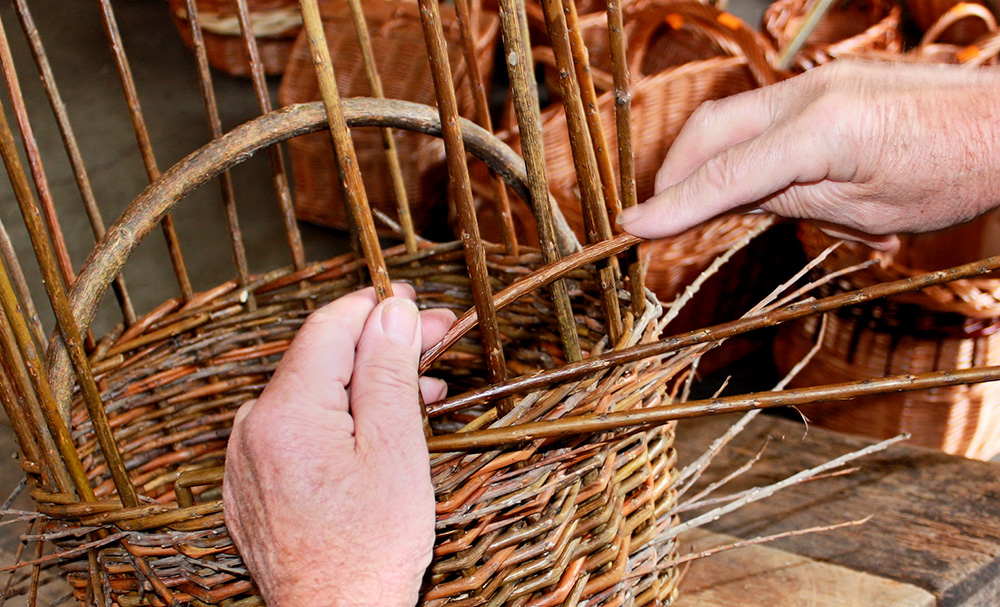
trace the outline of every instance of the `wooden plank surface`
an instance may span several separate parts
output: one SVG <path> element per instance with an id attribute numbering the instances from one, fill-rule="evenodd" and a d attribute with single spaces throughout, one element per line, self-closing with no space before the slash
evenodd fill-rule
<path id="1" fill-rule="evenodd" d="M 929 590 L 943 607 L 995 607 L 1000 604 L 1000 464 L 976 461 L 903 445 L 860 461 L 854 474 L 804 484 L 742 509 L 708 526 L 713 531 L 745 539 L 873 516 L 870 522 L 861 526 L 779 540 L 768 547 Z M 750 471 L 732 483 L 731 491 L 775 482 L 796 472 L 872 443 L 871 439 L 851 437 L 811 427 L 806 435 L 802 423 L 762 415 L 720 455 L 702 482 L 717 480 L 752 457 L 763 443 L 768 443 L 763 459 Z M 677 432 L 682 464 L 694 458 L 736 418 L 732 417 L 685 421 Z"/>
<path id="2" fill-rule="evenodd" d="M 720 553 L 693 562 L 682 581 L 680 598 L 674 607 L 772 607 L 795 606 L 824 607 L 933 607 L 938 603 L 931 593 L 915 586 L 811 559 L 763 545 L 756 545 Z M 737 538 L 700 530 L 682 536 L 682 546 L 698 551 L 733 543 Z"/>

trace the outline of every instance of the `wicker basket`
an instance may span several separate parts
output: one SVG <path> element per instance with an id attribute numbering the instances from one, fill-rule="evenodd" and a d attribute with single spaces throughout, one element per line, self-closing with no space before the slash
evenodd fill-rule
<path id="1" fill-rule="evenodd" d="M 908 0 L 905 4 L 907 11 L 919 29 L 923 32 L 930 32 L 944 15 L 957 6 L 968 3 L 961 0 Z M 970 44 L 985 34 L 989 29 L 988 24 L 976 16 L 971 15 L 964 18 L 955 19 L 938 34 L 934 36 L 939 42 L 964 46 Z M 983 3 L 973 3 L 982 8 L 986 8 Z"/>
<path id="2" fill-rule="evenodd" d="M 957 282 L 905 296 L 848 309 L 828 316 L 825 336 L 820 351 L 794 381 L 798 386 L 944 369 L 1000 363 L 1000 276 Z M 903 393 L 862 399 L 848 405 L 826 405 L 803 409 L 813 422 L 833 429 L 882 437 L 909 431 L 917 444 L 968 457 L 989 458 L 1000 452 L 1000 383 Z M 884 266 L 875 266 L 842 279 L 829 289 L 843 290 L 917 274 L 999 252 L 1000 216 L 995 212 L 969 224 L 938 233 L 905 237 L 901 251 Z M 779 369 L 788 371 L 813 347 L 819 327 L 818 318 L 781 328 L 774 352 Z M 847 242 L 820 267 L 826 272 L 860 262 L 872 254 L 862 245 Z M 805 224 L 799 233 L 807 253 L 815 255 L 833 241 L 815 228 Z"/>
<path id="3" fill-rule="evenodd" d="M 386 97 L 433 105 L 435 97 L 417 4 L 412 0 L 366 0 L 363 4 L 372 37 L 373 50 Z M 289 143 L 295 186 L 296 212 L 300 219 L 326 226 L 348 229 L 348 220 L 342 203 L 341 189 L 329 137 L 318 134 L 299 137 Z M 414 225 L 419 231 L 432 224 L 444 225 L 447 212 L 445 189 L 447 178 L 443 163 L 444 149 L 440 141 L 398 132 L 396 143 Z M 346 0 L 328 0 L 321 5 L 326 33 L 334 60 L 339 87 L 345 97 L 371 95 L 353 25 Z M 352 134 L 370 203 L 393 218 L 397 218 L 397 205 L 380 132 L 375 129 L 363 129 Z M 302 35 L 295 45 L 279 91 L 279 104 L 286 105 L 319 99 L 319 89 L 306 38 Z M 474 107 L 465 67 L 454 10 L 444 5 L 442 11 L 456 85 L 460 112 L 469 118 L 474 114 Z M 479 29 L 477 52 L 481 72 L 487 80 L 492 72 L 498 24 L 495 14 L 476 10 Z"/>
<path id="4" fill-rule="evenodd" d="M 210 64 L 215 68 L 231 75 L 245 77 L 250 75 L 250 62 L 239 24 L 236 0 L 197 0 L 198 17 L 205 42 L 206 51 Z M 284 72 L 294 41 L 300 30 L 302 23 L 297 0 L 247 0 L 248 8 L 264 70 L 267 75 L 279 75 Z M 193 43 L 185 0 L 167 0 L 172 18 L 185 44 L 191 49 Z"/>
<path id="5" fill-rule="evenodd" d="M 836 3 L 820 21 L 794 59 L 794 66 L 801 70 L 817 66 L 838 57 L 859 55 L 871 51 L 902 52 L 902 36 L 900 32 L 901 7 L 889 0 L 843 0 Z M 762 29 L 774 42 L 777 49 L 785 48 L 798 31 L 806 15 L 808 0 L 778 0 L 765 11 Z"/>
<path id="6" fill-rule="evenodd" d="M 973 66 L 996 64 L 999 45 L 997 39 L 1000 29 L 993 14 L 983 5 L 971 3 L 958 3 L 945 11 L 927 30 L 918 46 L 906 54 L 909 58 L 920 62 L 937 63 L 965 64 Z M 978 35 L 961 44 L 955 44 L 952 40 L 965 38 L 950 35 L 961 25 L 965 31 L 976 31 Z"/>

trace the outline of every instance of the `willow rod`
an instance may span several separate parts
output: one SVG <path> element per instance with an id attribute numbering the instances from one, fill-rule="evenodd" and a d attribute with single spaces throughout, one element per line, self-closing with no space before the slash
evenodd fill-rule
<path id="1" fill-rule="evenodd" d="M 315 66 L 324 107 L 328 117 L 330 133 L 336 153 L 338 171 L 340 175 L 349 212 L 357 228 L 363 255 L 368 264 L 369 273 L 379 301 L 391 296 L 392 290 L 370 209 L 353 143 L 342 110 L 332 62 L 318 6 L 316 0 L 300 0 L 305 30 Z"/>
<path id="2" fill-rule="evenodd" d="M 65 287 L 58 273 L 51 244 L 44 236 L 41 217 L 33 200 L 31 188 L 17 152 L 10 126 L 0 105 L 0 149 L 10 182 L 37 255 L 45 287 L 55 313 L 58 330 L 66 346 L 101 448 L 123 503 L 137 505 L 138 500 L 114 440 L 89 363 L 78 326 L 75 321 Z M 33 357 L 32 366 L 37 365 L 32 378 L 36 392 L 47 409 L 56 407 L 48 382 L 42 375 L 41 362 L 29 337 L 14 325 L 20 348 L 24 357 Z M 7 290 L 9 278 L 3 271 L 4 313 L 17 315 L 17 302 L 10 299 L 14 292 Z M 93 494 L 85 478 L 73 478 L 83 498 L 88 490 Z M 59 444 L 64 460 L 71 455 L 64 450 L 71 449 L 73 458 L 79 462 L 71 440 L 69 445 Z M 77 475 L 82 469 L 70 469 L 71 476 Z M 58 411 L 49 411 L 48 415 L 60 416 Z M 62 431 L 68 432 L 63 422 Z M 61 440 L 69 439 L 67 434 Z M 56 429 L 49 427 L 55 433 Z"/>
<path id="3" fill-rule="evenodd" d="M 593 145 L 585 120 L 585 111 L 575 70 L 566 19 L 562 0 L 541 0 L 549 36 L 556 59 L 571 148 L 584 215 L 588 243 L 611 239 L 611 232 L 605 199 L 598 183 L 599 179 Z M 599 262 L 599 284 L 606 323 L 612 344 L 617 343 L 623 330 L 617 290 L 618 270 L 615 257 Z"/>
<path id="4" fill-rule="evenodd" d="M 562 256 L 557 244 L 555 227 L 546 176 L 539 104 L 534 84 L 534 76 L 530 71 L 534 61 L 529 51 L 522 15 L 523 4 L 515 0 L 499 0 L 499 11 L 506 65 L 511 84 L 515 112 L 521 138 L 521 145 L 531 196 L 531 204 L 538 231 L 543 260 L 547 265 L 555 262 Z M 568 288 L 565 280 L 557 280 L 551 288 L 561 341 L 568 361 L 582 361 L 582 353 L 568 294 Z"/>
<path id="5" fill-rule="evenodd" d="M 764 392 L 745 395 L 696 401 L 637 410 L 575 416 L 559 419 L 480 431 L 437 436 L 428 440 L 429 452 L 461 451 L 496 447 L 527 441 L 609 431 L 619 432 L 626 429 L 644 427 L 681 419 L 778 407 L 821 403 L 896 392 L 936 388 L 1000 380 L 1000 365 L 980 368 L 961 369 L 902 375 L 879 379 L 872 379 L 776 392 Z"/>
<path id="6" fill-rule="evenodd" d="M 70 123 L 66 107 L 58 88 L 48 58 L 32 16 L 25 0 L 15 0 L 15 8 L 34 60 L 39 71 L 40 78 L 58 127 L 91 228 L 97 242 L 103 237 L 106 230 L 106 225 L 100 211 L 75 134 Z M 130 327 L 136 320 L 135 311 L 123 277 L 118 275 L 112 285 L 125 325 Z"/>
<path id="7" fill-rule="evenodd" d="M 417 249 L 416 237 L 407 193 L 395 140 L 391 129 L 383 128 L 380 132 L 390 178 L 396 200 L 398 217 L 407 252 L 414 253 Z M 375 98 L 385 98 L 381 77 L 377 70 L 372 44 L 361 0 L 348 0 L 355 30 L 358 40 L 368 83 Z"/>
<path id="8" fill-rule="evenodd" d="M 483 76 L 479 65 L 476 46 L 475 31 L 478 24 L 474 23 L 469 6 L 469 0 L 454 0 L 455 9 L 457 14 L 464 58 L 466 65 L 468 79 L 475 109 L 476 123 L 492 133 L 493 128 Z M 502 236 L 508 255 L 519 256 L 519 248 L 508 195 L 502 177 L 492 173 L 491 180 L 497 212 L 501 220 Z"/>
<path id="9" fill-rule="evenodd" d="M 0 258 L 8 267 L 16 294 L 22 306 L 20 313 L 24 316 L 30 328 L 32 335 L 41 348 L 44 349 L 48 347 L 48 340 L 29 289 L 26 278 L 17 253 L 2 220 L 0 220 Z"/>
<path id="10" fill-rule="evenodd" d="M 479 232 L 461 129 L 458 108 L 440 12 L 439 0 L 419 0 L 421 19 L 438 103 L 451 187 L 455 197 L 460 227 L 460 235 L 471 280 L 473 303 L 479 317 L 482 339 L 490 381 L 504 381 L 508 376 L 490 283 L 484 246 Z M 501 399 L 498 407 L 501 417 L 509 412 L 513 405 L 509 399 Z"/>
<path id="11" fill-rule="evenodd" d="M 300 270 L 306 266 L 306 256 L 300 232 L 294 211 L 284 158 L 281 153 L 281 146 L 278 145 L 267 150 L 272 173 L 272 179 L 283 221 L 287 240 L 295 269 Z M 250 61 L 250 72 L 253 87 L 261 114 L 268 114 L 272 108 L 256 38 L 254 35 L 248 9 L 247 0 L 237 0 L 237 12 L 241 30 Z"/>
<path id="12" fill-rule="evenodd" d="M 0 21 L 0 64 L 10 97 L 15 120 L 20 132 L 25 154 L 37 194 L 37 199 L 43 215 L 56 260 L 64 285 L 71 285 L 75 278 L 75 273 L 55 207 L 39 148 L 28 117 L 28 112 L 14 64 L 5 26 Z"/>
<path id="13" fill-rule="evenodd" d="M 103 26 L 111 44 L 111 49 L 126 99 L 140 152 L 149 181 L 154 182 L 160 177 L 160 173 L 131 70 L 124 48 L 116 19 L 109 0 L 100 0 Z M 193 296 L 193 292 L 173 220 L 168 214 L 162 221 L 161 225 L 167 245 L 170 258 L 184 301 L 189 300 Z"/>
<path id="14" fill-rule="evenodd" d="M 619 183 L 622 208 L 629 208 L 637 204 L 634 150 L 632 140 L 632 121 L 631 117 L 632 99 L 631 79 L 627 58 L 627 43 L 622 14 L 622 0 L 607 0 L 607 13 L 613 81 L 613 88 L 619 168 Z M 626 255 L 632 300 L 633 313 L 640 316 L 645 306 L 645 267 L 637 247 L 628 251 Z"/>
<path id="15" fill-rule="evenodd" d="M 860 303 L 922 289 L 927 287 L 981 275 L 1000 269 L 1000 255 L 911 278 L 879 284 L 817 300 L 791 304 L 777 310 L 672 336 L 655 343 L 644 344 L 608 353 L 556 369 L 542 371 L 529 376 L 522 376 L 499 385 L 489 386 L 429 406 L 429 415 L 440 415 L 516 394 L 544 388 L 555 383 L 575 380 L 597 371 L 647 358 L 666 354 L 694 345 L 728 338 L 754 330 Z"/>
<path id="16" fill-rule="evenodd" d="M 217 139 L 222 136 L 222 127 L 204 39 L 199 22 L 197 4 L 195 0 L 184 0 L 189 22 L 195 54 L 202 98 L 213 139 Z M 220 174 L 220 185 L 233 257 L 237 272 L 237 280 L 240 287 L 245 289 L 250 282 L 246 252 L 237 214 L 232 177 L 228 170 Z M 247 306 L 251 310 L 256 310 L 256 299 L 252 292 L 248 292 Z"/>

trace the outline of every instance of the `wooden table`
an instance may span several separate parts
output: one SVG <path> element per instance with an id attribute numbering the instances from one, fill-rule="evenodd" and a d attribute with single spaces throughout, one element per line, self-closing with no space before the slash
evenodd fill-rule
<path id="1" fill-rule="evenodd" d="M 682 551 L 693 545 L 700 549 L 737 540 L 871 517 L 865 525 L 782 539 L 768 544 L 732 551 L 694 562 L 684 579 L 679 607 L 887 606 L 1000 607 L 1000 464 L 970 460 L 923 449 L 900 445 L 857 462 L 858 470 L 852 474 L 803 484 L 741 509 L 699 531 L 682 536 Z M 762 415 L 715 460 L 702 482 L 716 480 L 743 464 L 767 441 L 764 457 L 745 475 L 732 482 L 732 491 L 771 483 L 876 441 L 811 428 L 805 436 L 803 423 Z M 728 416 L 684 422 L 678 430 L 678 444 L 682 465 L 693 459 L 737 418 Z"/>

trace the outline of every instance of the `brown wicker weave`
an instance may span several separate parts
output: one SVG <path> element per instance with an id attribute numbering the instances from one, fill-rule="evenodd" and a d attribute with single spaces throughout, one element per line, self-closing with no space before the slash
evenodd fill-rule
<path id="1" fill-rule="evenodd" d="M 196 6 L 209 60 L 213 67 L 233 76 L 250 76 L 250 61 L 239 25 L 236 0 L 197 0 Z M 279 75 L 283 73 L 295 39 L 301 28 L 302 23 L 297 0 L 247 0 L 248 7 L 265 73 L 269 75 Z M 190 48 L 193 44 L 185 0 L 167 0 L 171 15 L 185 44 Z"/>
<path id="2" fill-rule="evenodd" d="M 960 281 L 829 315 L 822 348 L 794 382 L 799 386 L 896 374 L 994 364 L 1000 361 L 1000 277 Z M 969 457 L 988 458 L 1000 452 L 1000 384 L 984 384 L 975 386 L 903 393 L 863 399 L 850 404 L 804 408 L 812 422 L 834 429 L 885 437 L 909 431 L 915 443 Z M 941 268 L 962 260 L 973 260 L 998 251 L 1000 216 L 994 213 L 972 223 L 943 232 L 904 238 L 902 251 L 885 265 L 877 265 L 839 280 L 831 289 L 844 290 Z M 779 369 L 789 370 L 814 344 L 820 321 L 812 319 L 782 328 L 774 350 Z M 872 254 L 862 244 L 845 243 L 821 267 L 828 272 L 862 261 Z M 799 233 L 807 253 L 815 255 L 833 241 L 812 226 L 804 225 Z"/>
<path id="3" fill-rule="evenodd" d="M 885 51 L 898 54 L 902 49 L 902 36 L 899 29 L 902 8 L 889 0 L 842 0 L 834 4 L 819 22 L 794 59 L 794 66 L 800 70 L 814 67 L 838 57 L 859 55 L 871 51 Z M 765 11 L 762 29 L 773 41 L 779 50 L 785 48 L 798 31 L 805 17 L 808 2 L 804 0 L 778 0 Z"/>
<path id="4" fill-rule="evenodd" d="M 430 66 L 426 57 L 418 7 L 414 0 L 366 0 L 363 5 L 372 39 L 376 67 L 381 75 L 386 98 L 407 100 L 430 105 L 435 102 Z M 320 134 L 296 138 L 289 143 L 295 186 L 296 212 L 300 219 L 326 226 L 348 229 L 330 138 Z M 405 133 L 397 135 L 396 142 L 414 224 L 418 231 L 433 223 L 443 224 L 447 209 L 444 202 L 447 177 L 443 164 L 444 149 L 440 141 Z M 326 0 L 321 7 L 340 88 L 344 96 L 370 96 L 371 92 L 365 73 L 355 31 L 346 0 Z M 393 218 L 397 216 L 397 206 L 380 133 L 372 128 L 354 133 L 353 137 L 370 203 Z M 279 91 L 279 104 L 286 105 L 319 99 L 319 90 L 307 40 L 301 35 L 295 45 Z M 442 11 L 450 46 L 451 64 L 456 75 L 458 102 L 462 116 L 471 117 L 474 113 L 474 105 L 466 74 L 455 12 L 445 5 Z M 492 72 L 498 29 L 496 15 L 476 10 L 479 32 L 477 52 L 481 71 L 487 79 Z"/>

